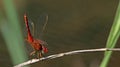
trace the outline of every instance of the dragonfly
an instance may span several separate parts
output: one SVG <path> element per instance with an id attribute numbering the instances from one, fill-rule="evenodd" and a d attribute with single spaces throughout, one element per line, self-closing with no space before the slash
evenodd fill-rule
<path id="1" fill-rule="evenodd" d="M 27 36 L 25 40 L 26 40 L 28 44 L 30 44 L 33 49 L 33 50 L 30 54 L 30 56 L 36 56 L 36 58 L 40 58 L 43 57 L 43 54 L 48 52 L 48 51 L 47 47 L 43 46 L 47 43 L 46 42 L 40 39 L 35 38 L 32 34 L 32 31 L 30 29 L 28 18 L 25 12 L 24 16 L 24 20 L 27 32 Z M 43 26 L 42 31 L 42 33 L 45 28 L 47 23 L 47 20 L 46 22 Z M 33 34 L 34 32 L 34 25 L 32 22 Z M 46 21 L 47 19 L 48 21 L 48 16 L 46 16 Z"/>

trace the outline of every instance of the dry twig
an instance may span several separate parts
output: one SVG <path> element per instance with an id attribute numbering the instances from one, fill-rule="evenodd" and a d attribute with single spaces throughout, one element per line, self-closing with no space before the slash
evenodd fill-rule
<path id="1" fill-rule="evenodd" d="M 71 55 L 81 53 L 91 52 L 95 52 L 108 51 L 120 51 L 120 48 L 100 48 L 98 49 L 90 49 L 82 50 L 78 50 L 67 52 L 56 54 L 45 57 L 43 57 L 39 59 L 33 59 L 22 63 L 15 66 L 13 67 L 20 67 L 34 63 L 42 60 L 48 59 L 52 59 L 60 57 L 67 55 Z"/>

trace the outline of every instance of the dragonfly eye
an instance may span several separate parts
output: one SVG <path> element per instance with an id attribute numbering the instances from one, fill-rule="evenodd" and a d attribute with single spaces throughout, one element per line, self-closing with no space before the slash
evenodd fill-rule
<path id="1" fill-rule="evenodd" d="M 43 48 L 42 53 L 47 53 L 48 51 L 48 49 L 44 46 L 42 46 L 42 50 Z"/>

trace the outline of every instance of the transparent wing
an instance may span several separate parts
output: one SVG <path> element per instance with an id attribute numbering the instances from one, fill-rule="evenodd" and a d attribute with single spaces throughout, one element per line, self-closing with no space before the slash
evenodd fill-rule
<path id="1" fill-rule="evenodd" d="M 30 30 L 31 33 L 34 39 L 35 31 L 35 24 L 32 20 L 28 18 L 28 23 Z"/>
<path id="2" fill-rule="evenodd" d="M 45 21 L 43 26 L 42 29 L 41 33 L 43 33 L 46 27 L 48 20 L 48 15 L 45 16 Z"/>
<path id="3" fill-rule="evenodd" d="M 42 39 L 43 36 L 46 29 L 46 28 L 48 21 L 48 15 L 46 14 L 42 14 L 39 18 L 37 26 L 37 29 L 38 33 L 37 31 L 38 35 L 37 33 L 38 38 Z"/>

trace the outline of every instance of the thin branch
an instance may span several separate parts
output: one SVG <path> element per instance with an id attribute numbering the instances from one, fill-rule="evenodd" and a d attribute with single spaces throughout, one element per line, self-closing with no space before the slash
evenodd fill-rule
<path id="1" fill-rule="evenodd" d="M 71 55 L 81 53 L 92 52 L 96 52 L 109 51 L 120 51 L 120 48 L 100 48 L 98 49 L 90 49 L 82 50 L 78 50 L 67 52 L 56 54 L 45 57 L 43 57 L 39 59 L 33 59 L 22 63 L 15 66 L 13 67 L 20 67 L 34 63 L 39 61 L 48 59 L 52 59 L 60 57 L 67 55 Z"/>

